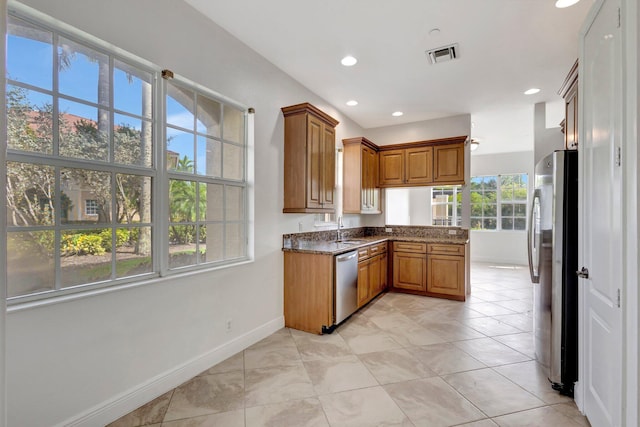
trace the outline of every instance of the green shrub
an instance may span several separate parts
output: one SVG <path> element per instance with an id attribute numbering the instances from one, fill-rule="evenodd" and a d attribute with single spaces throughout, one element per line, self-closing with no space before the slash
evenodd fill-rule
<path id="1" fill-rule="evenodd" d="M 63 238 L 61 245 L 61 253 L 66 256 L 73 255 L 100 255 L 105 253 L 105 249 L 101 246 L 103 240 L 100 235 L 83 233 L 77 233 L 79 234 L 65 235 Z"/>
<path id="2" fill-rule="evenodd" d="M 110 229 L 103 229 L 99 234 L 101 241 L 101 245 L 103 249 L 107 252 L 111 252 L 112 250 L 111 238 L 112 234 Z M 116 229 L 116 247 L 120 247 L 128 243 L 130 238 L 130 233 L 128 229 Z"/>

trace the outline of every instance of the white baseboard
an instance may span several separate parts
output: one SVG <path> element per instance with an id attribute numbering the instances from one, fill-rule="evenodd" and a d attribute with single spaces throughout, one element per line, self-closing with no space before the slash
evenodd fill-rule
<path id="1" fill-rule="evenodd" d="M 88 427 L 103 426 L 121 417 L 158 397 L 213 366 L 223 361 L 284 327 L 284 317 L 280 316 L 230 341 L 180 365 L 145 382 L 98 405 L 59 424 L 59 426 L 69 426 Z"/>

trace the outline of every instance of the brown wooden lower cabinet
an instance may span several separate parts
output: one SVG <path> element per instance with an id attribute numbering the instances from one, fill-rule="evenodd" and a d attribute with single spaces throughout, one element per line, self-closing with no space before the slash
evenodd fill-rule
<path id="1" fill-rule="evenodd" d="M 289 252 L 284 252 L 284 307 L 285 327 L 321 334 L 323 326 L 333 326 L 334 272 L 334 256 L 330 255 Z"/>
<path id="2" fill-rule="evenodd" d="M 434 255 L 427 255 L 427 293 L 434 294 L 450 298 L 464 300 L 465 296 L 465 262 L 464 257 L 460 256 L 444 255 Z"/>
<path id="3" fill-rule="evenodd" d="M 422 292 L 426 291 L 426 274 L 427 268 L 426 257 L 424 253 L 398 252 L 394 252 L 393 257 L 393 288 L 398 289 L 417 291 Z"/>
<path id="4" fill-rule="evenodd" d="M 358 307 L 362 307 L 377 295 L 386 290 L 387 284 L 388 263 L 387 252 L 387 244 L 385 243 L 373 245 L 359 250 L 358 277 Z"/>
<path id="5" fill-rule="evenodd" d="M 395 291 L 465 301 L 467 276 L 466 271 L 466 245 L 454 244 L 426 244 L 407 242 L 393 242 L 393 280 L 391 288 Z"/>

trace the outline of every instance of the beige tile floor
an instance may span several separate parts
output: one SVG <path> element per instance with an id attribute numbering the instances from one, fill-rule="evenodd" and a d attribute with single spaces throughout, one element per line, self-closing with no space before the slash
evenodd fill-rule
<path id="1" fill-rule="evenodd" d="M 506 426 L 589 426 L 588 421 L 579 413 L 572 400 L 553 391 L 535 360 L 532 336 L 532 290 L 526 267 L 473 264 L 472 269 L 472 295 L 465 303 L 394 293 L 384 294 L 354 315 L 332 334 L 319 336 L 288 329 L 281 330 L 113 423 L 109 427 L 131 427 L 144 425 L 161 427 L 247 426 L 299 427 L 354 426 L 471 426 L 475 427 Z"/>

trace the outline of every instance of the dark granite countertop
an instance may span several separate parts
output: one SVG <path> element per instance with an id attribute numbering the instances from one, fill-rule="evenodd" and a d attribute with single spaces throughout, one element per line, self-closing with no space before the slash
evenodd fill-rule
<path id="1" fill-rule="evenodd" d="M 285 240 L 282 250 L 284 251 L 315 254 L 323 254 L 334 255 L 355 250 L 361 247 L 386 241 L 401 241 L 423 243 L 458 244 L 462 245 L 468 243 L 468 239 L 467 235 L 459 236 L 455 235 L 449 236 L 417 236 L 376 235 L 370 236 L 346 237 L 341 242 L 325 240 L 297 239 Z"/>

